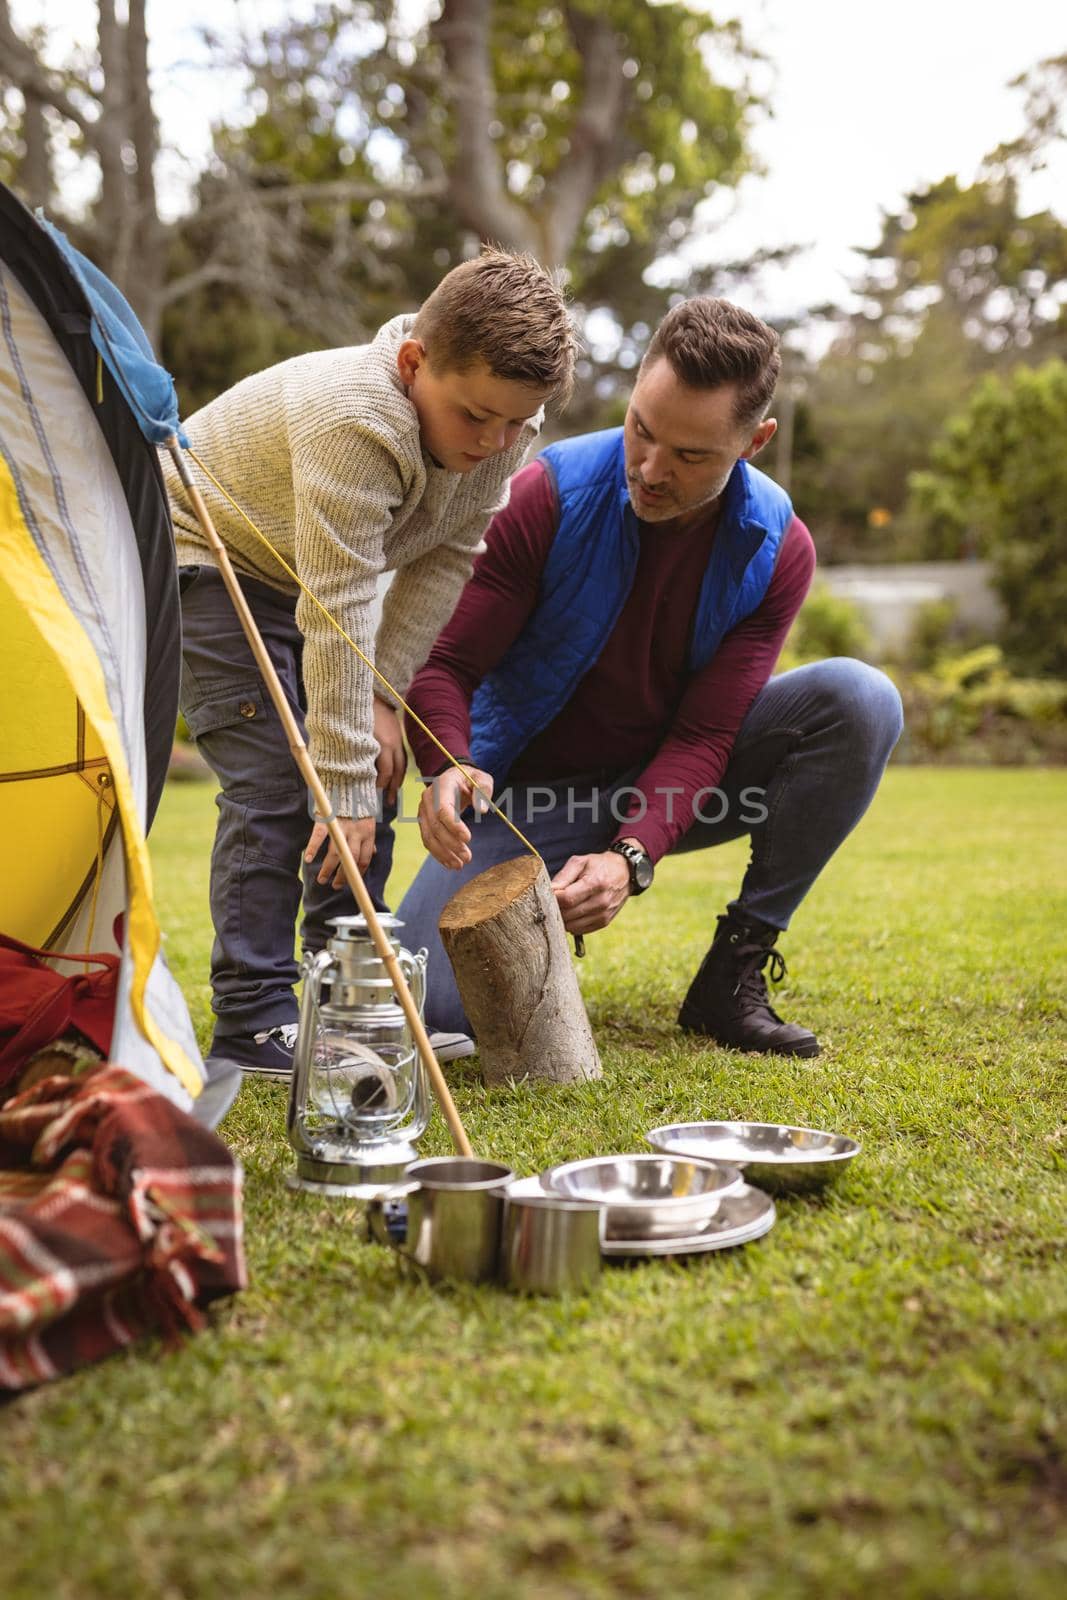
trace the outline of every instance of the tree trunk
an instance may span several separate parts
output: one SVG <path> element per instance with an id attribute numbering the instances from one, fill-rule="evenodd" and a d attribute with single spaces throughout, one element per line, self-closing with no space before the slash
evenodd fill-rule
<path id="1" fill-rule="evenodd" d="M 25 90 L 23 94 L 24 107 L 23 118 L 23 134 L 24 154 L 19 170 L 19 178 L 27 204 L 32 208 L 47 207 L 51 199 L 53 178 L 44 103 L 33 91 Z"/>
<path id="2" fill-rule="evenodd" d="M 562 266 L 573 247 L 597 189 L 622 160 L 626 145 L 625 125 L 631 90 L 623 71 L 622 53 L 614 26 L 590 4 L 563 6 L 564 17 L 582 62 L 583 88 L 571 135 L 571 150 L 548 179 L 541 202 L 529 206 L 512 197 L 492 131 L 497 109 L 491 49 L 492 0 L 443 0 L 441 12 L 431 31 L 442 49 L 449 79 L 457 145 L 449 174 L 450 197 L 460 222 L 484 239 L 536 254 L 547 266 Z"/>
<path id="3" fill-rule="evenodd" d="M 443 944 L 451 962 L 463 1003 L 476 1035 L 485 1082 L 493 1086 L 522 1078 L 559 1084 L 597 1079 L 603 1074 L 570 956 L 564 926 L 542 861 L 525 855 L 486 870 L 466 884 L 445 906 L 439 924 Z"/>
<path id="4" fill-rule="evenodd" d="M 155 178 L 155 166 L 159 144 L 158 127 L 150 95 L 147 33 L 145 23 L 145 0 L 129 0 L 127 25 L 125 30 L 126 76 L 129 99 L 128 115 L 136 167 L 133 188 L 136 198 L 136 272 L 130 276 L 126 291 L 140 318 L 151 343 L 158 350 L 167 250 L 166 233 L 159 215 Z"/>
<path id="5" fill-rule="evenodd" d="M 124 25 L 117 20 L 114 0 L 98 0 L 98 49 L 102 78 L 100 93 L 100 114 L 94 126 L 94 142 L 101 172 L 100 197 L 94 218 L 101 243 L 101 264 L 122 291 L 127 290 L 133 258 L 134 198 L 124 160 L 124 148 L 129 148 L 128 97 L 124 43 Z"/>

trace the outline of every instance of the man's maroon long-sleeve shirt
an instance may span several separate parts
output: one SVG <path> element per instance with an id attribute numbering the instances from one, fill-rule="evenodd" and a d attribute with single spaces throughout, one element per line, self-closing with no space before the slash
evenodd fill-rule
<path id="1" fill-rule="evenodd" d="M 641 769 L 634 786 L 644 794 L 648 809 L 622 824 L 616 836 L 638 838 L 654 861 L 665 855 L 691 824 L 699 792 L 719 784 L 743 718 L 773 670 L 787 633 L 810 586 L 816 556 L 809 530 L 795 515 L 783 538 L 772 582 L 757 610 L 730 631 L 709 663 L 694 675 L 687 661 L 699 594 L 715 534 L 714 521 L 679 534 L 662 525 L 641 523 L 639 560 L 631 592 L 602 651 L 561 711 L 515 760 L 508 781 L 543 782 L 588 774 Z M 489 524 L 485 547 L 452 617 L 409 690 L 410 705 L 450 750 L 463 755 L 470 750 L 470 706 L 475 689 L 516 639 L 536 606 L 543 571 L 559 522 L 553 482 L 536 459 L 513 477 L 509 505 Z M 440 752 L 409 719 L 407 732 L 421 770 L 427 776 L 442 770 Z"/>

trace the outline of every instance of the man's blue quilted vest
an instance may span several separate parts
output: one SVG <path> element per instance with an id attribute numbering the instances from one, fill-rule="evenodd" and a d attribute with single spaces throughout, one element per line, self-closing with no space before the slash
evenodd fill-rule
<path id="1" fill-rule="evenodd" d="M 536 607 L 517 639 L 477 689 L 472 704 L 472 759 L 501 783 L 518 755 L 560 712 L 605 645 L 631 591 L 638 560 L 640 532 L 626 486 L 622 428 L 579 436 L 550 446 L 539 456 L 555 482 L 559 509 L 558 529 L 546 562 Z M 699 671 L 712 657 L 728 631 L 757 608 L 770 585 L 780 545 L 794 513 L 788 495 L 762 473 L 739 460 L 726 487 L 722 513 L 698 601 L 689 658 L 690 670 Z"/>

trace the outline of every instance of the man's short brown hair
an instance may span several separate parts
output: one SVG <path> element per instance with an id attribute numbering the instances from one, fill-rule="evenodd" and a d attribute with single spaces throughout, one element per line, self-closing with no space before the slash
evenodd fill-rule
<path id="1" fill-rule="evenodd" d="M 559 404 L 564 404 L 572 391 L 574 364 L 574 334 L 562 291 L 553 276 L 531 256 L 488 246 L 478 258 L 465 262 L 450 271 L 423 304 L 416 317 L 412 335 L 423 343 L 430 366 L 437 372 L 466 372 L 481 360 L 494 376 L 536 388 L 548 389 Z"/>
<path id="2" fill-rule="evenodd" d="M 736 418 L 743 426 L 760 422 L 769 407 L 781 365 L 778 333 L 761 319 L 726 300 L 709 296 L 697 296 L 677 304 L 662 320 L 649 343 L 641 365 L 645 368 L 661 357 L 667 359 L 678 380 L 692 388 L 709 389 L 731 384 L 737 387 Z"/>

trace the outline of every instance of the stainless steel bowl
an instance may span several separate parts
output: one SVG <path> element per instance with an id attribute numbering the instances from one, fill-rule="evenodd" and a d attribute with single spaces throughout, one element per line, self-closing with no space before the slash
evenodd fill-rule
<path id="1" fill-rule="evenodd" d="M 677 1157 L 729 1163 L 741 1168 L 746 1182 L 776 1192 L 796 1192 L 820 1186 L 842 1171 L 861 1150 L 860 1142 L 840 1134 L 789 1125 L 729 1121 L 675 1124 L 652 1129 L 645 1136 L 655 1150 Z"/>
<path id="2" fill-rule="evenodd" d="M 550 1192 L 600 1205 L 604 1211 L 604 1236 L 606 1240 L 644 1240 L 674 1237 L 691 1225 L 694 1231 L 714 1216 L 723 1197 L 738 1192 L 744 1183 L 736 1166 L 662 1155 L 633 1154 L 590 1158 L 555 1166 L 542 1175 L 542 1182 Z"/>

